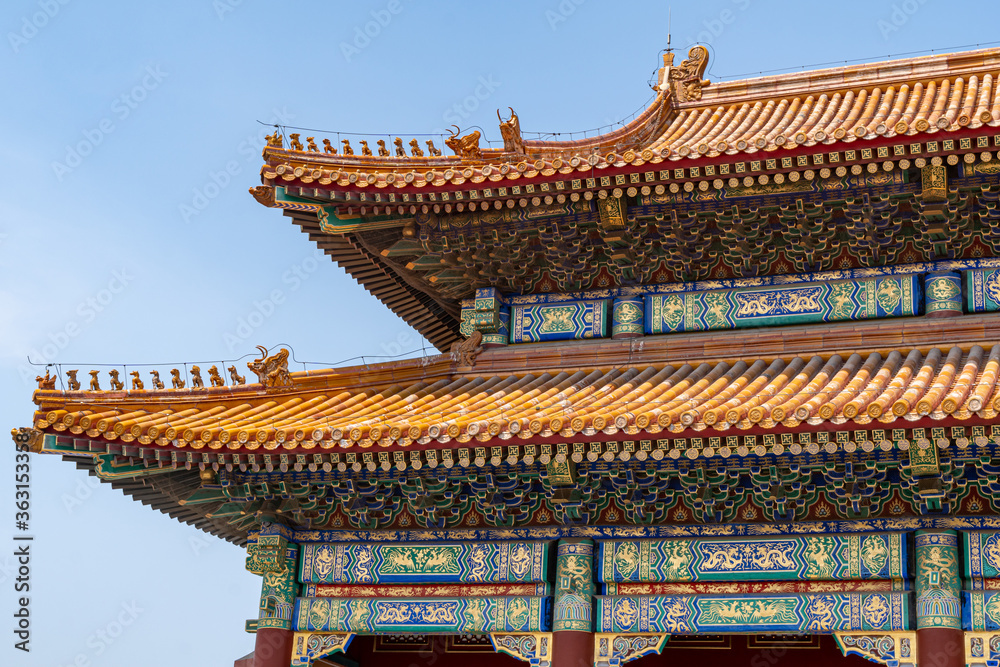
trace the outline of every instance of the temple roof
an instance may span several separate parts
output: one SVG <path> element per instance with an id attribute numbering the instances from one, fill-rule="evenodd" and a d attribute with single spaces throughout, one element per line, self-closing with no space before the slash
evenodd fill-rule
<path id="1" fill-rule="evenodd" d="M 532 178 L 579 178 L 600 170 L 664 163 L 673 168 L 696 158 L 748 158 L 761 151 L 791 150 L 802 147 L 836 150 L 836 144 L 894 138 L 910 141 L 918 136 L 1000 125 L 1000 88 L 996 81 L 1000 63 L 1000 48 L 931 56 L 710 84 L 700 79 L 708 56 L 702 47 L 695 47 L 681 66 L 664 63 L 655 99 L 643 114 L 624 127 L 605 135 L 576 141 L 534 141 L 521 138 L 517 115 L 502 123 L 516 123 L 517 141 L 509 140 L 511 128 L 503 129 L 504 149 L 457 150 L 457 155 L 346 155 L 319 152 L 319 147 L 286 146 L 277 136 L 265 149 L 264 183 L 287 183 L 354 190 L 419 191 L 499 187 Z"/>
<path id="2" fill-rule="evenodd" d="M 414 139 L 409 153 L 404 138 L 381 154 L 323 152 L 313 137 L 273 134 L 263 152 L 262 183 L 250 191 L 265 206 L 279 208 L 365 287 L 442 351 L 461 338 L 461 306 L 480 287 L 495 287 L 505 296 L 782 274 L 944 259 L 995 256 L 995 153 L 1000 144 L 1000 48 L 923 57 L 718 83 L 703 80 L 708 52 L 697 46 L 678 67 L 666 54 L 651 105 L 631 123 L 606 135 L 573 141 L 543 141 L 524 138 L 517 114 L 501 119 L 504 148 L 479 148 L 479 133 L 449 139 L 457 155 L 427 154 Z M 932 201 L 924 199 L 919 175 L 926 165 L 947 166 L 947 189 Z M 945 224 L 956 242 L 948 246 L 925 230 Z"/>
<path id="3" fill-rule="evenodd" d="M 488 350 L 476 361 L 477 368 L 460 367 L 448 356 L 363 367 L 290 374 L 290 387 L 267 387 L 255 384 L 192 390 L 36 392 L 34 427 L 44 433 L 71 434 L 97 441 L 165 447 L 174 450 L 299 453 L 377 448 L 439 448 L 449 443 L 498 444 L 511 438 L 599 439 L 625 433 L 692 435 L 699 432 L 755 429 L 775 432 L 847 429 L 868 424 L 874 429 L 928 418 L 993 419 L 1000 410 L 1000 345 L 871 349 L 858 344 L 819 356 L 790 354 L 705 358 L 686 355 L 671 363 L 654 349 L 630 362 L 600 367 L 603 348 L 616 347 L 621 358 L 622 344 L 609 341 L 580 341 L 563 347 L 563 370 L 538 346 Z M 868 326 L 869 332 L 891 331 L 913 342 L 942 335 L 947 328 L 926 320 Z M 821 330 L 845 343 L 856 329 L 855 325 L 789 328 L 784 340 L 816 345 Z M 996 318 L 967 317 L 950 332 L 954 341 L 983 333 L 982 324 Z M 783 347 L 781 335 L 753 332 L 745 336 L 763 350 Z M 701 335 L 703 344 L 716 345 L 709 336 Z M 492 364 L 503 371 L 482 372 Z M 644 363 L 658 356 L 663 362 Z"/>

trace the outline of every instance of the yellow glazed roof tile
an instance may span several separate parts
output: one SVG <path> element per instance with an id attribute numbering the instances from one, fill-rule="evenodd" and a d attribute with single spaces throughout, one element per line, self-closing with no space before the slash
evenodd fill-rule
<path id="1" fill-rule="evenodd" d="M 222 391 L 172 390 L 122 392 L 39 390 L 36 394 L 35 428 L 48 433 L 69 433 L 99 440 L 199 449 L 252 450 L 436 446 L 453 441 L 460 443 L 537 437 L 599 437 L 603 435 L 742 429 L 789 430 L 803 425 L 889 424 L 926 418 L 995 418 L 1000 410 L 1000 344 L 986 352 L 983 347 L 896 351 L 880 354 L 781 359 L 650 366 L 606 370 L 582 369 L 570 372 L 481 376 L 457 375 L 386 384 L 363 386 L 367 371 L 359 369 L 292 374 L 293 386 L 274 388 L 246 384 Z M 334 375 L 358 378 L 355 384 L 332 381 Z"/>
<path id="2" fill-rule="evenodd" d="M 572 141 L 522 140 L 523 151 L 487 148 L 470 155 L 351 155 L 331 154 L 274 141 L 265 148 L 264 178 L 281 185 L 295 181 L 337 188 L 372 188 L 376 189 L 466 187 L 526 178 L 593 173 L 593 169 L 667 163 L 697 158 L 738 159 L 764 151 L 814 147 L 819 151 L 848 149 L 853 142 L 896 138 L 902 142 L 920 141 L 919 134 L 932 140 L 937 133 L 1000 126 L 1000 48 L 924 57 L 729 82 L 713 82 L 689 100 L 661 86 L 652 105 L 628 125 L 605 135 Z"/>

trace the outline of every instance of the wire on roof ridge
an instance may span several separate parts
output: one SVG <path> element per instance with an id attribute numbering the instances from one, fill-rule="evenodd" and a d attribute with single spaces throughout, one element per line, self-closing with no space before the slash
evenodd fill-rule
<path id="1" fill-rule="evenodd" d="M 863 58 L 839 60 L 803 65 L 730 75 L 716 75 L 720 80 L 741 78 L 755 75 L 785 72 L 809 68 L 816 68 L 842 64 L 876 62 L 881 58 L 891 59 L 923 54 L 931 54 L 939 52 L 947 52 L 958 49 L 965 49 L 973 47 L 982 47 L 1000 44 L 1000 40 L 989 42 L 919 50 L 881 56 L 872 56 Z"/>

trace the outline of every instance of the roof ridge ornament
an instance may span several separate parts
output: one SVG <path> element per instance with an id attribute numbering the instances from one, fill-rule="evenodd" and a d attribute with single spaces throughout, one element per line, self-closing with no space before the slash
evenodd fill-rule
<path id="1" fill-rule="evenodd" d="M 11 435 L 13 440 L 18 447 L 20 451 L 24 451 L 23 447 L 32 452 L 37 453 L 42 452 L 43 440 L 42 432 L 34 428 L 26 427 L 11 428 Z"/>
<path id="2" fill-rule="evenodd" d="M 454 151 L 457 156 L 465 158 L 475 158 L 482 159 L 482 154 L 479 145 L 481 133 L 477 130 L 463 136 L 459 136 L 462 130 L 457 125 L 453 125 L 455 132 L 448 128 L 448 132 L 452 135 L 445 140 L 446 145 Z"/>
<path id="3" fill-rule="evenodd" d="M 59 375 L 51 375 L 47 366 L 46 368 L 45 376 L 36 376 L 36 380 L 39 390 L 54 390 Z"/>
<path id="4" fill-rule="evenodd" d="M 247 364 L 248 368 L 256 374 L 259 382 L 267 389 L 273 389 L 293 386 L 288 369 L 289 349 L 283 348 L 274 355 L 268 355 L 268 350 L 262 346 L 256 346 L 261 353 L 261 357 Z"/>
<path id="5" fill-rule="evenodd" d="M 702 89 L 710 84 L 710 81 L 702 79 L 708 64 L 709 52 L 704 46 L 696 45 L 689 50 L 688 59 L 683 61 L 677 68 L 673 66 L 674 53 L 670 51 L 663 54 L 664 65 L 659 71 L 657 90 L 662 92 L 668 88 L 676 101 L 680 103 L 700 100 L 702 96 Z"/>
<path id="6" fill-rule="evenodd" d="M 497 114 L 500 124 L 500 129 L 504 144 L 504 151 L 512 153 L 525 154 L 524 140 L 521 134 L 519 119 L 512 107 L 508 107 L 511 115 L 507 121 L 503 120 L 498 109 Z"/>
<path id="7" fill-rule="evenodd" d="M 475 330 L 469 337 L 462 341 L 457 341 L 452 344 L 450 352 L 452 359 L 461 366 L 466 366 L 471 367 L 475 365 L 476 359 L 483 350 L 481 343 L 483 336 L 480 331 Z"/>

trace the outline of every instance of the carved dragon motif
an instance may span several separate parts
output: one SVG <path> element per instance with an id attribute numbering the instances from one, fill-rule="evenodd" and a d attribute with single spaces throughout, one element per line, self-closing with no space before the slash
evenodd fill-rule
<path id="1" fill-rule="evenodd" d="M 247 364 L 248 368 L 257 375 L 259 383 L 268 388 L 287 387 L 292 385 L 288 367 L 289 350 L 283 348 L 276 354 L 269 356 L 267 349 L 261 346 L 256 346 L 261 353 L 261 357 Z"/>
<path id="2" fill-rule="evenodd" d="M 274 188 L 269 186 L 261 185 L 249 188 L 250 194 L 261 204 L 267 207 L 276 207 Z"/>
<path id="3" fill-rule="evenodd" d="M 451 357 L 460 365 L 465 366 L 474 366 L 476 359 L 483 349 L 481 343 L 483 334 L 479 331 L 474 331 L 471 335 L 463 341 L 453 343 L 450 350 Z"/>
<path id="4" fill-rule="evenodd" d="M 464 136 L 458 136 L 460 129 L 457 125 L 453 125 L 456 131 L 448 130 L 451 136 L 445 140 L 446 145 L 454 151 L 456 155 L 461 157 L 476 158 L 481 158 L 482 154 L 479 145 L 481 134 L 478 130 Z"/>
<path id="5" fill-rule="evenodd" d="M 697 101 L 701 99 L 703 87 L 708 86 L 710 81 L 701 79 L 707 67 L 709 54 L 707 49 L 703 46 L 695 46 L 688 52 L 688 59 L 682 62 L 679 67 L 669 67 L 669 79 L 672 92 L 677 102 Z"/>
<path id="6" fill-rule="evenodd" d="M 525 154 L 524 142 L 521 133 L 518 116 L 510 106 L 509 108 L 511 115 L 507 121 L 503 120 L 498 109 L 497 114 L 500 124 L 501 133 L 504 143 L 504 151 L 521 154 Z"/>

